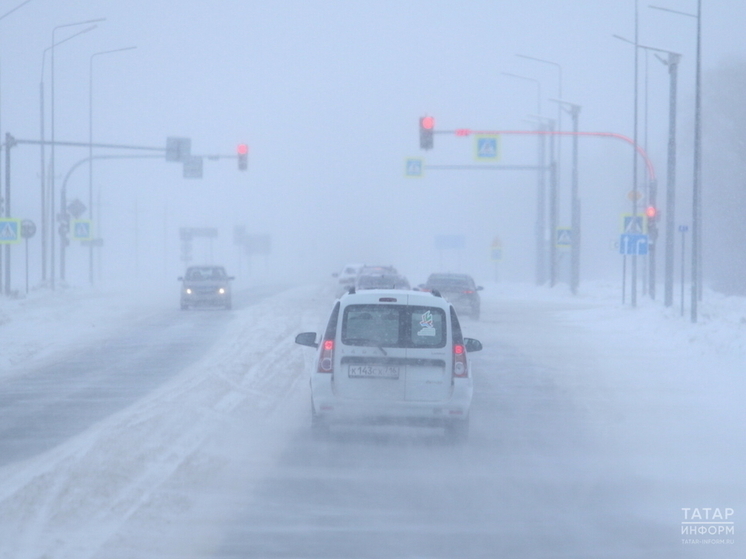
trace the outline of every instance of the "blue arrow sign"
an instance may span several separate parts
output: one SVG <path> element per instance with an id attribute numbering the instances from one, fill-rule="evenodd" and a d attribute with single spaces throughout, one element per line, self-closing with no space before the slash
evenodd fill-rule
<path id="1" fill-rule="evenodd" d="M 619 247 L 621 255 L 634 255 L 643 256 L 648 254 L 648 235 L 644 234 L 621 234 L 620 239 Z"/>

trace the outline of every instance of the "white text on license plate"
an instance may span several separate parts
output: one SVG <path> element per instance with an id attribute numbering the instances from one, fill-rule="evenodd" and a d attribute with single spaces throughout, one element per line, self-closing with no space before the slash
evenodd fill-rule
<path id="1" fill-rule="evenodd" d="M 348 376 L 351 378 L 382 378 L 399 379 L 399 366 L 373 365 L 349 365 Z"/>

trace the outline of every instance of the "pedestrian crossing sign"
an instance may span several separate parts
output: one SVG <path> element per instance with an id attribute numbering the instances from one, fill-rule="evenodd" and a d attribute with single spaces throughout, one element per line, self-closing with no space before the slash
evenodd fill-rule
<path id="1" fill-rule="evenodd" d="M 622 214 L 622 227 L 621 234 L 638 235 L 647 234 L 647 217 L 643 214 Z"/>
<path id="2" fill-rule="evenodd" d="M 475 135 L 475 159 L 478 161 L 484 161 L 495 162 L 500 159 L 500 136 L 496 134 L 491 134 L 489 135 Z"/>
<path id="3" fill-rule="evenodd" d="M 92 222 L 89 220 L 73 220 L 71 224 L 72 226 L 72 239 L 80 241 L 90 241 L 92 238 Z"/>
<path id="4" fill-rule="evenodd" d="M 405 161 L 405 176 L 410 178 L 414 177 L 419 178 L 423 177 L 424 171 L 424 162 L 422 158 L 407 158 Z"/>
<path id="5" fill-rule="evenodd" d="M 572 245 L 572 228 L 557 228 L 555 238 L 555 246 L 558 248 L 570 248 Z"/>
<path id="6" fill-rule="evenodd" d="M 21 238 L 21 219 L 5 218 L 0 218 L 0 244 L 8 244 L 20 242 Z"/>

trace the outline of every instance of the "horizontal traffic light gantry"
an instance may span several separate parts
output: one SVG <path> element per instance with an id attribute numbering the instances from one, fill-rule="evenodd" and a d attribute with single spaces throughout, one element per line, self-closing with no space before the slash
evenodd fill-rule
<path id="1" fill-rule="evenodd" d="M 420 148 L 426 150 L 433 149 L 434 123 L 434 117 L 428 116 L 419 118 L 420 146 Z"/>

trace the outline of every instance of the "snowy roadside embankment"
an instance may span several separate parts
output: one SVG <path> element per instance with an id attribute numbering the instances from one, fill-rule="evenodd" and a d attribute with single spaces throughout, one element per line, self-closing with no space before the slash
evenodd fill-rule
<path id="1" fill-rule="evenodd" d="M 0 347 L 0 379 L 10 374 L 21 365 L 25 367 L 35 360 L 41 360 L 60 352 L 82 347 L 106 338 L 118 329 L 130 325 L 135 321 L 174 307 L 170 296 L 159 291 L 127 292 L 67 288 L 54 291 L 32 292 L 29 297 L 20 299 L 0 299 L 0 333 L 2 340 Z"/>
<path id="2" fill-rule="evenodd" d="M 682 317 L 679 305 L 667 309 L 659 302 L 639 295 L 636 308 L 623 304 L 619 287 L 611 284 L 582 284 L 577 296 L 571 296 L 565 285 L 552 290 L 528 286 L 493 285 L 484 290 L 484 300 L 497 307 L 519 300 L 519 307 L 542 306 L 553 311 L 552 324 L 537 324 L 531 321 L 513 323 L 506 328 L 500 324 L 502 340 L 529 352 L 532 359 L 552 372 L 551 381 L 562 387 L 593 420 L 600 436 L 617 447 L 634 472 L 663 486 L 685 479 L 693 491 L 703 492 L 710 500 L 720 491 L 713 486 L 722 484 L 736 494 L 744 487 L 740 480 L 744 454 L 741 431 L 746 419 L 746 298 L 725 296 L 708 291 L 699 307 L 698 322 L 692 323 L 687 309 Z M 662 454 L 678 463 L 675 471 L 660 469 Z"/>

